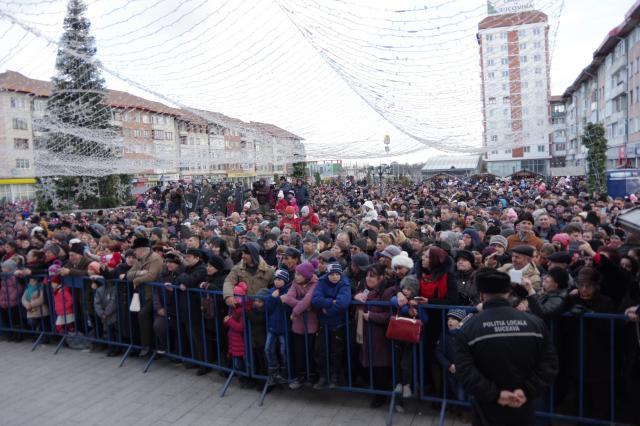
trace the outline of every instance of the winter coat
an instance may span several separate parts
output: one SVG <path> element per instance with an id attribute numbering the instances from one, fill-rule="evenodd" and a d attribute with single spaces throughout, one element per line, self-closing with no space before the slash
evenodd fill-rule
<path id="1" fill-rule="evenodd" d="M 163 260 L 161 256 L 155 252 L 151 251 L 147 256 L 140 260 L 137 260 L 135 264 L 130 268 L 126 276 L 127 280 L 132 281 L 135 286 L 146 283 L 157 282 L 163 270 Z M 152 286 L 144 286 L 144 292 L 140 294 L 147 300 L 152 300 Z M 143 271 L 148 271 L 142 275 L 136 273 L 139 271 Z"/>
<path id="2" fill-rule="evenodd" d="M 248 313 L 248 317 L 251 325 L 251 336 L 252 350 L 260 349 L 264 350 L 266 339 L 266 314 L 264 309 L 260 310 L 253 309 Z"/>
<path id="3" fill-rule="evenodd" d="M 610 298 L 601 294 L 596 294 L 589 300 L 583 300 L 576 296 L 567 298 L 567 309 L 577 315 L 570 318 L 562 318 L 561 333 L 562 338 L 559 343 L 563 350 L 558 352 L 566 356 L 565 365 L 560 369 L 574 379 L 579 377 L 579 364 L 580 350 L 584 354 L 584 368 L 583 373 L 586 381 L 609 381 L 609 354 L 610 326 L 609 321 L 598 319 L 583 319 L 583 347 L 580 346 L 580 325 L 579 312 L 599 312 L 604 313 L 613 311 L 613 304 Z"/>
<path id="4" fill-rule="evenodd" d="M 457 279 L 459 303 L 462 305 L 466 305 L 475 306 L 480 302 L 479 293 L 476 287 L 475 282 L 475 274 L 473 270 L 466 272 L 458 271 L 457 275 Z"/>
<path id="5" fill-rule="evenodd" d="M 295 185 L 293 189 L 295 193 L 295 197 L 299 206 L 303 206 L 307 204 L 308 202 L 309 195 L 308 188 L 304 185 Z"/>
<path id="6" fill-rule="evenodd" d="M 225 280 L 223 288 L 223 296 L 225 299 L 233 296 L 233 287 L 239 282 L 245 282 L 247 285 L 247 295 L 254 295 L 262 288 L 267 288 L 273 279 L 274 270 L 266 264 L 266 262 L 256 253 L 255 258 L 259 259 L 253 262 L 258 264 L 257 270 L 253 274 L 242 261 L 233 267 Z"/>
<path id="7" fill-rule="evenodd" d="M 284 214 L 285 211 L 289 204 L 288 203 L 286 199 L 279 199 L 277 203 L 275 209 L 278 213 Z"/>
<path id="8" fill-rule="evenodd" d="M 72 293 L 69 287 L 63 287 L 59 286 L 53 293 L 55 312 L 56 316 L 68 315 L 74 313 L 73 304 L 73 300 Z"/>
<path id="9" fill-rule="evenodd" d="M 283 335 L 287 326 L 287 319 L 291 314 L 291 310 L 280 298 L 281 295 L 286 295 L 290 288 L 290 285 L 286 285 L 280 289 L 278 297 L 273 297 L 272 294 L 277 288 L 273 287 L 269 288 L 269 296 L 265 301 L 265 309 L 267 313 L 267 331 L 278 335 Z"/>
<path id="10" fill-rule="evenodd" d="M 540 294 L 529 295 L 527 298 L 530 312 L 546 320 L 562 314 L 565 310 L 567 294 L 565 290 L 561 289 L 556 290 Z"/>
<path id="11" fill-rule="evenodd" d="M 441 337 L 437 342 L 436 351 L 436 356 L 438 361 L 443 368 L 447 370 L 453 364 L 455 364 L 454 360 L 455 350 L 455 343 L 458 332 L 458 330 L 452 331 L 448 329 Z"/>
<path id="12" fill-rule="evenodd" d="M 300 233 L 301 233 L 300 219 L 299 217 L 289 218 L 285 216 L 286 217 L 283 217 L 279 224 L 279 229 L 283 230 L 286 224 L 290 225 L 295 232 Z"/>
<path id="13" fill-rule="evenodd" d="M 312 297 L 312 305 L 318 312 L 320 324 L 332 330 L 345 324 L 345 313 L 349 308 L 351 300 L 351 287 L 347 278 L 341 274 L 341 280 L 336 284 L 329 282 L 328 274 L 324 274 L 319 280 Z"/>
<path id="14" fill-rule="evenodd" d="M 96 314 L 107 326 L 115 323 L 117 319 L 117 284 L 105 282 L 94 292 L 94 309 Z"/>
<path id="15" fill-rule="evenodd" d="M 233 308 L 228 320 L 223 325 L 228 328 L 228 355 L 230 356 L 245 357 L 244 331 L 245 328 L 243 314 L 243 306 L 240 304 Z"/>
<path id="16" fill-rule="evenodd" d="M 319 280 L 314 274 L 304 287 L 294 282 L 291 286 L 284 300 L 286 304 L 293 308 L 292 313 L 292 331 L 297 334 L 305 334 L 305 321 L 306 323 L 306 332 L 310 334 L 316 333 L 318 329 L 318 323 L 317 312 L 313 308 L 311 303 L 314 291 L 318 281 Z"/>
<path id="17" fill-rule="evenodd" d="M 180 311 L 180 322 L 188 323 L 190 319 L 193 326 L 200 326 L 201 304 L 201 293 L 197 291 L 189 291 L 189 289 L 199 288 L 200 284 L 205 281 L 207 273 L 205 264 L 200 261 L 194 265 L 185 268 L 184 272 L 178 275 L 174 283 L 176 285 L 183 285 L 187 287 L 187 291 L 178 290 L 179 305 Z"/>
<path id="18" fill-rule="evenodd" d="M 3 276 L 0 282 L 0 308 L 7 309 L 17 306 L 19 302 L 19 293 L 18 284 L 17 280 L 15 276 L 11 275 L 12 276 Z"/>
<path id="19" fill-rule="evenodd" d="M 369 317 L 369 321 L 364 321 L 363 332 L 363 342 L 360 353 L 360 361 L 364 367 L 387 367 L 391 366 L 391 341 L 386 339 L 386 332 L 391 314 L 389 306 L 371 305 L 365 308 L 365 313 L 368 309 Z M 397 287 L 390 287 L 385 289 L 382 293 L 376 290 L 370 290 L 367 296 L 367 301 L 390 301 L 393 296 L 397 291 Z M 371 342 L 371 352 L 369 355 L 369 342 Z"/>
<path id="20" fill-rule="evenodd" d="M 535 247 L 539 251 L 544 243 L 540 238 L 536 237 L 534 233 L 532 232 L 526 236 L 524 240 L 521 240 L 518 234 L 514 234 L 510 235 L 507 239 L 508 245 L 508 250 L 511 251 L 515 247 L 519 245 L 529 245 Z"/>
<path id="21" fill-rule="evenodd" d="M 69 277 L 78 277 L 87 276 L 87 268 L 91 262 L 88 258 L 83 256 L 79 262 L 75 263 L 70 260 L 64 263 L 63 267 L 69 269 Z"/>
<path id="22" fill-rule="evenodd" d="M 45 290 L 43 286 L 41 289 L 33 293 L 30 300 L 27 300 L 27 292 L 25 291 L 22 296 L 22 304 L 27 311 L 27 318 L 37 318 L 46 317 L 50 315 L 49 309 L 46 302 L 45 295 Z M 29 303 L 32 306 L 30 311 L 27 307 Z"/>
<path id="23" fill-rule="evenodd" d="M 542 282 L 540 274 L 538 270 L 533 263 L 529 263 L 528 267 L 526 269 L 523 273 L 523 278 L 528 278 L 531 282 L 534 289 L 537 292 L 541 291 L 542 287 Z M 502 272 L 504 272 L 508 274 L 510 270 L 514 269 L 512 264 L 508 263 L 497 269 Z"/>

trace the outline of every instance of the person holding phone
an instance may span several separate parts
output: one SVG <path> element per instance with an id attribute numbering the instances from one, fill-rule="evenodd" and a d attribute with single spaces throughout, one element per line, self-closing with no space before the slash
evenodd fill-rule
<path id="1" fill-rule="evenodd" d="M 507 273 L 514 284 L 522 284 L 522 279 L 528 278 L 536 292 L 540 291 L 542 287 L 542 282 L 540 274 L 538 270 L 532 262 L 536 250 L 532 246 L 526 245 L 518 245 L 512 249 L 511 262 L 498 269 L 499 271 Z"/>

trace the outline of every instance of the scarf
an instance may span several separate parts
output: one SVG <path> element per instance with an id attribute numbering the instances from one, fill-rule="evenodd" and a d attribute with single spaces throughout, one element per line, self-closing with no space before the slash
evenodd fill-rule
<path id="1" fill-rule="evenodd" d="M 424 275 L 420 280 L 420 296 L 426 298 L 430 300 L 436 300 L 443 299 L 447 297 L 448 290 L 447 285 L 447 278 L 448 274 L 446 273 L 436 278 L 432 278 L 432 274 Z"/>
<path id="2" fill-rule="evenodd" d="M 42 287 L 42 283 L 38 283 L 35 285 L 28 285 L 25 291 L 25 296 L 28 302 L 32 300 L 30 299 L 34 296 L 33 295 L 41 291 Z"/>

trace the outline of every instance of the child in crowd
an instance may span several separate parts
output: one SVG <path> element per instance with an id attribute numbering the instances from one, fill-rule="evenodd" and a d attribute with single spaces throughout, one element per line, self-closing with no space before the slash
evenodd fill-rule
<path id="1" fill-rule="evenodd" d="M 45 301 L 45 295 L 43 286 L 41 280 L 33 277 L 29 277 L 28 282 L 22 297 L 22 304 L 27 313 L 27 320 L 28 324 L 32 330 L 38 332 L 50 330 L 49 324 L 50 318 L 49 309 Z"/>
<path id="2" fill-rule="evenodd" d="M 285 305 L 283 301 L 289 289 L 289 273 L 285 268 L 275 271 L 273 287 L 269 289 L 269 296 L 266 300 L 267 322 L 267 336 L 265 346 L 265 352 L 268 366 L 269 384 L 274 385 L 280 383 L 286 383 L 288 375 L 286 369 L 287 364 L 285 330 L 287 326 L 287 318 L 290 314 L 290 309 Z"/>
<path id="3" fill-rule="evenodd" d="M 412 396 L 413 368 L 413 353 L 415 345 L 405 342 L 395 341 L 395 352 L 399 362 L 396 362 L 398 383 L 395 388 L 395 392 L 401 394 L 401 398 L 409 398 Z M 419 281 L 414 275 L 407 275 L 400 281 L 400 289 L 406 298 L 410 301 L 419 295 Z M 396 295 L 391 299 L 391 303 L 399 316 L 410 318 L 417 318 L 418 314 L 417 309 L 409 303 L 399 308 Z M 401 403 L 398 407 L 402 407 Z"/>
<path id="4" fill-rule="evenodd" d="M 463 320 L 467 317 L 467 313 L 461 309 L 452 309 L 447 312 L 447 332 L 441 336 L 437 343 L 436 352 L 436 357 L 443 368 L 447 370 L 446 377 L 446 382 L 448 390 L 456 398 L 460 400 L 464 400 L 464 393 L 462 385 L 455 376 L 456 372 L 456 367 L 454 361 L 454 355 L 455 341 Z"/>
<path id="5" fill-rule="evenodd" d="M 19 304 L 19 288 L 17 279 L 14 275 L 18 266 L 15 260 L 11 258 L 1 263 L 2 276 L 0 280 L 0 307 L 1 323 L 6 327 L 16 330 L 21 327 Z M 9 332 L 9 341 L 19 342 L 23 339 L 22 334 L 16 331 Z"/>
<path id="6" fill-rule="evenodd" d="M 245 310 L 245 302 L 243 296 L 245 296 L 247 291 L 247 284 L 244 282 L 239 282 L 234 287 L 233 292 L 235 296 L 235 307 L 230 308 L 229 313 L 223 320 L 224 326 L 228 328 L 228 355 L 232 360 L 232 368 L 237 371 L 244 371 L 245 348 L 244 333 L 245 325 L 243 315 L 243 310 Z M 241 383 L 245 384 L 244 379 Z"/>
<path id="7" fill-rule="evenodd" d="M 351 297 L 351 286 L 349 280 L 343 275 L 341 266 L 337 262 L 329 264 L 327 273 L 320 278 L 314 292 L 312 299 L 312 305 L 318 311 L 320 324 L 319 335 L 315 352 L 319 376 L 318 382 L 314 385 L 314 389 L 322 389 L 326 385 L 327 376 L 330 372 L 330 387 L 337 387 L 343 371 L 344 357 L 346 312 L 350 305 Z M 327 358 L 329 358 L 329 363 L 327 366 Z"/>
<path id="8" fill-rule="evenodd" d="M 308 261 L 297 265 L 293 283 L 283 301 L 292 308 L 291 318 L 292 322 L 292 332 L 295 360 L 296 378 L 289 385 L 290 389 L 295 390 L 299 389 L 306 380 L 311 383 L 314 381 L 316 373 L 313 351 L 315 347 L 315 338 L 318 328 L 317 314 L 311 305 L 312 297 L 319 278 L 315 275 L 316 264 Z"/>
<path id="9" fill-rule="evenodd" d="M 265 353 L 266 325 L 265 300 L 269 296 L 269 291 L 265 288 L 259 290 L 251 301 L 252 310 L 248 313 L 251 326 L 251 345 L 254 369 L 252 373 L 259 375 L 266 375 L 267 371 Z"/>
<path id="10" fill-rule="evenodd" d="M 88 266 L 88 271 L 92 280 L 91 287 L 94 292 L 94 307 L 95 315 L 101 323 L 102 338 L 108 341 L 117 340 L 116 324 L 117 320 L 117 288 L 114 283 L 105 281 L 103 277 L 99 275 L 100 271 L 100 266 L 97 262 L 93 262 Z M 116 356 L 119 353 L 118 346 L 110 346 L 107 352 L 108 357 Z"/>
<path id="11" fill-rule="evenodd" d="M 56 328 L 56 333 L 60 334 L 67 333 L 73 333 L 75 330 L 75 318 L 72 292 L 69 287 L 62 287 L 61 280 L 59 274 L 61 267 L 59 263 L 55 263 L 48 268 L 51 286 L 54 302 L 54 311 L 56 316 L 56 320 L 55 324 Z"/>

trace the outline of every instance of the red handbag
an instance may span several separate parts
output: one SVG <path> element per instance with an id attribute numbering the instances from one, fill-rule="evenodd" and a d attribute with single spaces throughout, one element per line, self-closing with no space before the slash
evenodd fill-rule
<path id="1" fill-rule="evenodd" d="M 396 316 L 391 316 L 386 332 L 386 336 L 388 339 L 417 344 L 420 340 L 422 332 L 423 322 L 419 319 L 415 319 Z"/>

